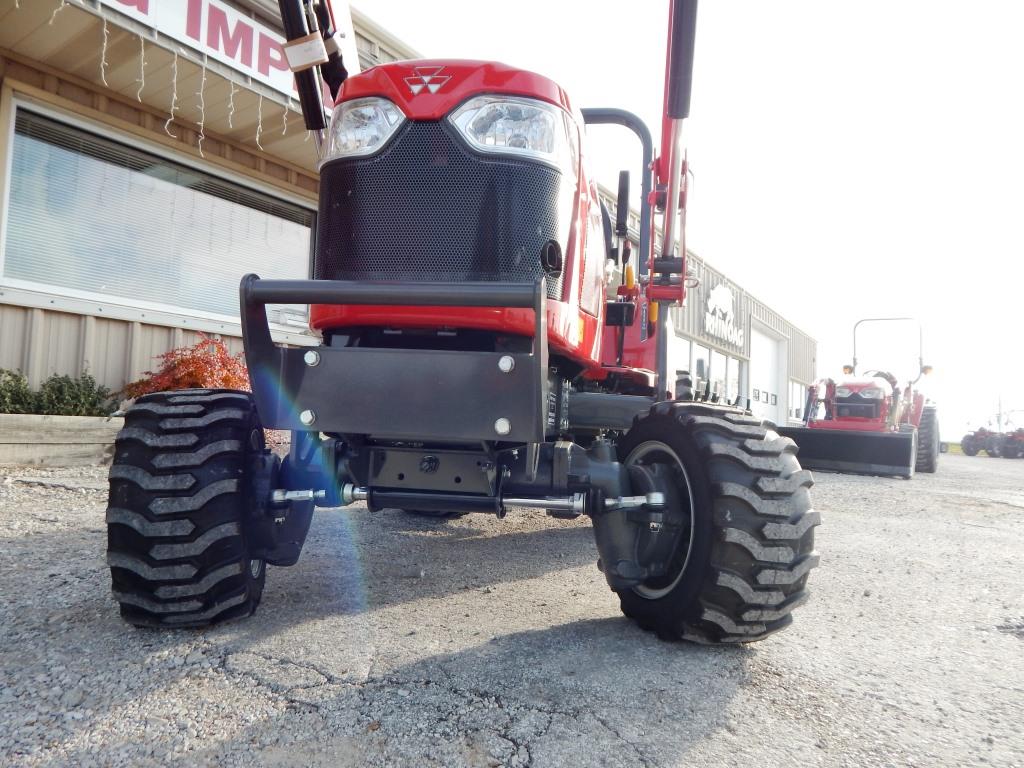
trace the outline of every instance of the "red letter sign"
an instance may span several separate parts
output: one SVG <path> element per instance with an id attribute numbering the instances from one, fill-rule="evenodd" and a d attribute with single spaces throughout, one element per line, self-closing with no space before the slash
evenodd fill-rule
<path id="1" fill-rule="evenodd" d="M 222 50 L 228 56 L 239 61 L 246 67 L 252 67 L 253 34 L 254 30 L 251 26 L 240 20 L 236 24 L 234 30 L 230 32 L 227 14 L 222 9 L 211 6 L 208 13 L 207 45 L 214 50 Z M 242 56 L 239 59 L 239 50 Z"/>

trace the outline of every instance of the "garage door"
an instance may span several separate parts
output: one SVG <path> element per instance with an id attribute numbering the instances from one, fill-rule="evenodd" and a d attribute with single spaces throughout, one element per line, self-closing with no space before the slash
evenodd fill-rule
<path id="1" fill-rule="evenodd" d="M 755 416 L 772 421 L 777 424 L 784 423 L 785 393 L 780 389 L 779 352 L 780 341 L 753 328 L 750 335 L 750 367 L 751 408 Z"/>

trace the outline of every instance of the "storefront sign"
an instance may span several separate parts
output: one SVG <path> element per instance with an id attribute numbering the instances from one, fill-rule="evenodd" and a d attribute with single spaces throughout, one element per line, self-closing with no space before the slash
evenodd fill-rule
<path id="1" fill-rule="evenodd" d="M 736 321 L 734 297 L 731 290 L 724 284 L 720 284 L 711 290 L 708 296 L 704 321 L 704 331 L 711 336 L 739 347 L 743 347 L 743 328 Z"/>
<path id="2" fill-rule="evenodd" d="M 283 50 L 284 36 L 220 0 L 99 0 L 104 4 L 195 50 L 223 63 L 290 97 L 295 95 L 294 81 Z M 336 25 L 344 37 L 341 41 L 344 63 L 349 73 L 358 72 L 358 56 L 349 8 L 346 0 L 333 0 L 332 4 Z"/>

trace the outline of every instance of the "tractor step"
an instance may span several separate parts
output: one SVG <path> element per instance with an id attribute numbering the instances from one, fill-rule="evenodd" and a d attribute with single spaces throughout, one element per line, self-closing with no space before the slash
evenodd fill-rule
<path id="1" fill-rule="evenodd" d="M 916 432 L 863 432 L 843 430 L 812 429 L 804 427 L 779 427 L 778 433 L 794 440 L 799 448 L 798 456 L 802 467 L 806 468 L 856 474 L 891 475 L 909 478 L 913 476 L 916 459 Z"/>

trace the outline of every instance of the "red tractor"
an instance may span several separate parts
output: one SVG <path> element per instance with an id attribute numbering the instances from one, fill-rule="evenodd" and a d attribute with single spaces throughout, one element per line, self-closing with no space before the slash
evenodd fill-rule
<path id="1" fill-rule="evenodd" d="M 493 62 L 438 59 L 388 63 L 348 78 L 333 40 L 333 20 L 325 0 L 279 0 L 304 116 L 320 147 L 321 188 L 312 280 L 266 280 L 250 274 L 241 280 L 241 317 L 252 392 L 209 390 L 166 392 L 141 398 L 128 410 L 110 474 L 108 560 L 122 616 L 132 624 L 165 627 L 200 626 L 254 613 L 270 566 L 296 564 L 315 509 L 364 502 L 370 513 L 388 509 L 437 514 L 487 513 L 502 518 L 510 508 L 536 508 L 556 517 L 590 517 L 604 576 L 626 615 L 661 637 L 709 643 L 754 641 L 790 624 L 792 610 L 805 600 L 818 515 L 810 506 L 811 474 L 800 467 L 793 442 L 738 407 L 674 399 L 668 369 L 669 308 L 684 299 L 686 266 L 682 227 L 686 196 L 681 130 L 689 109 L 696 1 L 671 1 L 662 140 L 657 158 L 650 132 L 636 116 L 618 109 L 579 109 L 563 89 L 543 76 Z M 614 220 L 603 208 L 586 160 L 585 127 L 613 123 L 634 132 L 642 144 L 639 248 L 622 248 L 630 197 L 621 188 Z M 265 307 L 277 303 L 310 305 L 310 325 L 322 341 L 315 347 L 285 348 L 272 341 Z M 263 428 L 291 430 L 291 450 L 283 461 L 264 447 Z M 631 276 L 614 293 L 607 288 L 610 259 Z M 321 104 L 322 80 L 329 86 L 334 108 L 328 123 Z M 661 214 L 662 239 L 655 244 L 655 213 Z"/>
<path id="2" fill-rule="evenodd" d="M 808 389 L 804 426 L 779 429 L 780 433 L 794 439 L 800 447 L 801 462 L 805 467 L 843 472 L 912 477 L 915 471 L 933 473 L 937 470 L 940 442 L 937 408 L 916 386 L 920 378 L 931 370 L 923 362 L 920 325 L 917 326 L 919 348 L 917 377 L 901 386 L 896 376 L 887 371 L 869 370 L 857 377 L 857 329 L 864 323 L 908 321 L 912 318 L 869 318 L 857 322 L 854 327 L 854 356 L 852 365 L 844 366 L 845 378 L 839 381 L 824 379 Z"/>
<path id="3" fill-rule="evenodd" d="M 1020 458 L 1024 457 L 1024 428 L 1018 428 L 1013 431 L 1004 433 L 1001 440 L 999 450 L 1000 455 L 1007 458 Z"/>
<path id="4" fill-rule="evenodd" d="M 1000 455 L 1000 446 L 1002 437 L 1000 433 L 982 427 L 974 431 L 967 433 L 961 440 L 961 450 L 968 456 L 976 456 L 979 452 L 984 450 L 989 456 L 994 457 Z"/>

